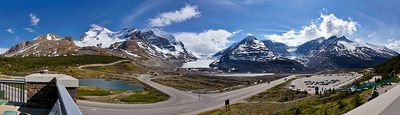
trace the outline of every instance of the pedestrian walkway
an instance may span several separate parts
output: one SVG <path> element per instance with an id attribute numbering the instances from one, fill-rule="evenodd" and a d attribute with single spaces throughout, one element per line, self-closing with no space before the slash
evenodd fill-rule
<path id="1" fill-rule="evenodd" d="M 17 115 L 21 112 L 18 112 L 19 107 L 17 106 L 10 105 L 6 105 L 2 104 L 4 105 L 0 105 L 0 114 L 4 115 L 2 114 L 6 115 L 11 114 L 9 115 L 14 115 L 9 113 L 17 113 Z M 7 113 L 8 113 L 8 114 L 4 114 Z"/>
<path id="2" fill-rule="evenodd" d="M 41 109 L 29 108 L 17 106 L 11 105 L 7 105 L 4 103 L 0 103 L 0 115 L 18 115 L 22 113 L 22 114 L 27 115 L 44 115 L 48 114 L 49 110 L 45 109 Z"/>

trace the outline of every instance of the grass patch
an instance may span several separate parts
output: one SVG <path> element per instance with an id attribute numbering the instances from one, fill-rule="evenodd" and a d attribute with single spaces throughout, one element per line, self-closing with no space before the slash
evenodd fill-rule
<path id="1" fill-rule="evenodd" d="M 118 74 L 129 73 L 143 73 L 145 72 L 139 65 L 135 64 L 132 62 L 121 62 L 123 63 L 114 64 L 116 65 L 106 66 L 90 67 L 84 68 L 87 69 L 97 71 L 112 73 Z"/>
<path id="2" fill-rule="evenodd" d="M 11 58 L 5 57 L 0 57 L 0 73 L 4 73 L 29 72 L 36 71 L 43 69 L 47 69 L 52 70 L 66 68 L 70 66 L 76 67 L 80 65 L 90 64 L 105 63 L 109 63 L 114 62 L 119 60 L 123 60 L 123 58 L 112 56 L 90 55 L 83 55 L 81 56 L 70 56 L 48 57 L 15 57 Z"/>
<path id="3" fill-rule="evenodd" d="M 112 76 L 106 73 L 96 71 L 92 71 L 80 70 L 75 67 L 68 67 L 64 69 L 61 69 L 57 70 L 57 73 L 64 74 L 72 76 L 76 78 L 91 78 L 95 77 L 98 78 L 102 78 L 110 76 Z"/>
<path id="4" fill-rule="evenodd" d="M 12 78 L 14 77 L 10 76 L 0 74 L 0 78 Z"/>
<path id="5" fill-rule="evenodd" d="M 171 76 L 163 78 L 159 78 L 152 80 L 154 81 L 161 84 L 172 87 L 182 90 L 187 91 L 197 90 L 208 91 L 217 91 L 215 90 L 226 91 L 233 90 L 235 88 L 233 87 L 238 86 L 240 85 L 243 87 L 251 85 L 253 85 L 255 82 L 260 83 L 260 81 L 265 82 L 274 80 L 282 77 L 284 76 L 274 76 L 246 77 L 220 77 L 212 76 L 190 75 L 185 75 L 179 76 L 181 75 L 177 76 Z M 228 88 L 233 88 L 233 89 L 226 89 Z"/>
<path id="6" fill-rule="evenodd" d="M 149 91 L 145 91 L 135 92 L 135 93 L 125 97 L 123 97 L 120 99 L 119 100 L 123 102 L 130 103 L 153 103 L 167 100 L 169 97 L 170 96 L 160 93 L 159 93 L 156 91 L 151 90 Z"/>
<path id="7" fill-rule="evenodd" d="M 305 91 L 297 91 L 289 89 L 286 87 L 295 79 L 292 79 L 287 82 L 277 85 L 266 91 L 258 94 L 247 99 L 249 101 L 266 101 L 283 102 L 290 101 L 303 98 L 308 96 L 309 94 Z"/>
<path id="8" fill-rule="evenodd" d="M 367 101 L 368 94 L 372 91 L 370 90 L 366 90 L 361 92 L 357 92 L 349 94 L 339 92 L 332 94 L 322 96 L 318 95 L 312 95 L 307 97 L 300 100 L 285 102 L 278 102 L 282 97 L 270 95 L 274 93 L 279 93 L 279 88 L 275 87 L 271 89 L 252 97 L 248 99 L 250 102 L 238 103 L 231 106 L 231 110 L 225 113 L 225 108 L 223 108 L 207 112 L 202 113 L 199 115 L 221 115 L 244 114 L 293 114 L 316 115 L 325 114 L 330 115 L 334 115 L 343 114 L 359 106 Z"/>
<path id="9" fill-rule="evenodd" d="M 155 90 L 148 88 L 143 91 L 132 91 L 112 90 L 106 90 L 94 87 L 89 87 L 83 86 L 85 87 L 79 87 L 78 90 L 78 99 L 81 100 L 85 100 L 99 102 L 112 103 L 133 104 L 137 104 L 154 103 L 167 100 L 169 97 L 168 95 L 161 93 L 156 90 Z"/>
<path id="10" fill-rule="evenodd" d="M 87 96 L 105 96 L 113 94 L 110 92 L 112 91 L 109 91 L 101 89 L 94 87 L 80 86 L 82 87 L 78 87 L 77 92 L 78 90 L 78 97 Z"/>

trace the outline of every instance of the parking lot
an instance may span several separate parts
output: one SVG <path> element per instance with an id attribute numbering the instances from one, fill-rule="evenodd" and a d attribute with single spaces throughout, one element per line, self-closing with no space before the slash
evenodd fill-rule
<path id="1" fill-rule="evenodd" d="M 360 74 L 355 72 L 351 72 L 352 73 L 327 74 L 319 75 L 309 76 L 311 77 L 300 78 L 293 81 L 292 82 L 289 88 L 293 89 L 294 90 L 307 91 L 308 93 L 315 94 L 315 88 L 318 87 L 319 91 L 327 90 L 332 89 L 337 89 L 341 87 L 351 83 L 355 80 L 363 76 L 363 74 Z"/>

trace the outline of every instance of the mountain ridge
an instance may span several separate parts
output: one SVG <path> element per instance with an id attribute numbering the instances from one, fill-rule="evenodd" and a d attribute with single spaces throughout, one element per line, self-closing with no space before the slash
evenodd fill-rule
<path id="1" fill-rule="evenodd" d="M 257 72 L 261 73 L 262 72 L 290 72 L 301 71 L 305 68 L 299 63 L 295 61 L 282 57 L 275 53 L 270 49 L 262 42 L 258 40 L 253 36 L 249 36 L 227 48 L 221 53 L 219 53 L 220 57 L 217 61 L 213 62 L 210 66 L 212 67 L 216 67 L 221 70 L 228 72 Z"/>
<path id="2" fill-rule="evenodd" d="M 112 55 L 120 57 L 127 58 L 138 61 L 142 61 L 157 60 L 157 63 L 166 63 L 174 65 L 178 65 L 188 61 L 198 59 L 188 51 L 187 51 L 182 42 L 178 41 L 174 36 L 160 30 L 153 29 L 141 30 L 133 28 L 134 29 L 124 29 L 120 31 L 114 32 L 104 27 L 96 25 L 92 25 L 88 31 L 84 33 L 80 40 L 73 41 L 71 37 L 61 37 L 52 33 L 41 35 L 31 40 L 15 45 L 2 55 L 6 57 L 25 57 L 29 56 L 42 57 L 68 56 L 73 55 Z"/>
<path id="3" fill-rule="evenodd" d="M 344 36 L 340 37 L 334 36 L 328 37 L 330 38 L 320 37 L 315 39 L 304 43 L 296 47 L 290 47 L 283 44 L 269 40 L 262 40 L 263 47 L 277 58 L 276 59 L 286 60 L 287 62 L 294 61 L 301 63 L 307 71 L 318 71 L 326 69 L 358 68 L 370 67 L 374 65 L 385 61 L 393 57 L 398 55 L 398 53 L 383 46 L 379 46 L 367 43 L 360 43 L 352 41 L 348 39 Z M 225 63 L 224 61 L 231 63 L 235 63 L 237 65 L 241 65 L 237 63 L 248 63 L 249 62 L 241 62 L 236 60 L 246 60 L 244 59 L 233 59 L 237 62 L 232 62 L 232 54 L 235 54 L 235 49 L 247 42 L 252 40 L 261 41 L 261 40 L 257 40 L 254 36 L 248 36 L 241 41 L 233 44 L 229 47 L 215 54 L 214 53 L 214 58 L 219 59 L 210 65 L 213 67 L 219 67 L 223 69 L 223 70 L 227 68 L 229 64 Z M 262 57 L 263 50 L 258 50 L 261 52 L 253 52 L 253 54 L 249 54 L 236 56 L 237 57 L 243 56 L 245 58 L 250 59 L 246 61 L 258 61 L 254 58 Z M 297 49 L 293 51 L 287 51 L 291 48 Z M 292 59 L 291 56 L 297 57 Z M 250 57 L 255 54 L 255 57 Z M 225 64 L 225 67 L 220 65 Z M 235 69 L 239 68 L 236 65 Z M 297 70 L 303 70 L 302 68 Z M 246 66 L 245 64 L 241 66 Z M 271 49 L 276 48 L 273 50 Z"/>

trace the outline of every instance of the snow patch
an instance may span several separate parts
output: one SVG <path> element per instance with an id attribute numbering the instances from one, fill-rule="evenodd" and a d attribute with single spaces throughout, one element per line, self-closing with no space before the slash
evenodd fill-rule
<path id="1" fill-rule="evenodd" d="M 181 68 L 210 68 L 210 67 L 209 65 L 216 60 L 197 60 L 195 61 L 187 62 L 183 64 Z"/>
<path id="2" fill-rule="evenodd" d="M 342 44 L 344 47 L 350 51 L 352 51 L 356 50 L 358 44 L 356 43 L 349 43 L 345 41 L 338 41 L 338 44 Z"/>
<path id="3" fill-rule="evenodd" d="M 142 57 L 136 54 L 134 54 L 125 50 L 123 50 L 126 54 L 136 57 Z"/>
<path id="4" fill-rule="evenodd" d="M 0 54 L 3 54 L 8 51 L 8 48 L 0 48 Z"/>
<path id="5" fill-rule="evenodd" d="M 113 32 L 104 27 L 102 27 L 98 25 L 93 24 L 89 31 L 85 32 L 84 38 L 83 36 L 80 41 L 74 41 L 77 46 L 83 47 L 90 46 L 94 46 L 103 48 L 107 48 L 111 46 L 112 44 L 125 41 L 125 39 L 123 39 L 119 38 L 123 35 L 123 33 L 117 32 Z"/>

